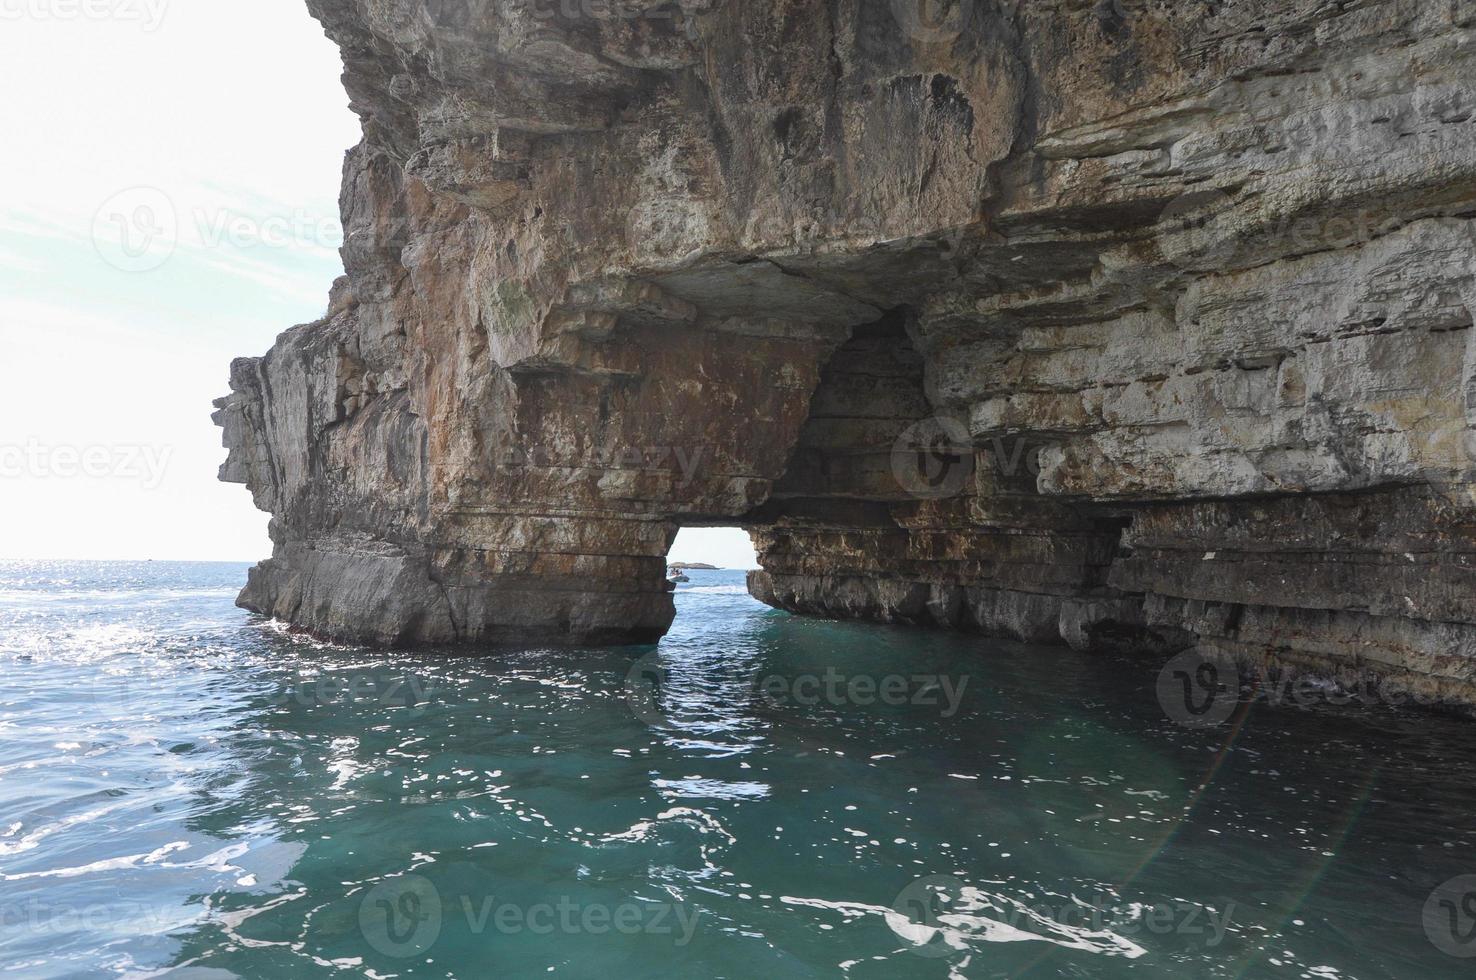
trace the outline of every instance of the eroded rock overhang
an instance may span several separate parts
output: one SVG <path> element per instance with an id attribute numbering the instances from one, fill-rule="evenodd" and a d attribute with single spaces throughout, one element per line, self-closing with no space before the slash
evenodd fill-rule
<path id="1" fill-rule="evenodd" d="M 1476 171 L 1471 2 L 1255 0 L 1233 3 L 780 0 L 649 2 L 309 0 L 344 55 L 346 83 L 366 134 L 344 167 L 345 269 L 326 319 L 290 330 L 264 358 L 237 361 L 219 415 L 231 453 L 222 478 L 246 483 L 273 519 L 274 556 L 254 571 L 242 604 L 332 636 L 387 644 L 654 641 L 672 621 L 663 560 L 679 525 L 737 523 L 753 528 L 765 569 L 751 584 L 761 599 L 795 611 L 971 629 L 1033 641 L 1159 649 L 1190 645 L 1334 670 L 1376 669 L 1429 694 L 1476 701 L 1471 311 L 1476 308 Z"/>

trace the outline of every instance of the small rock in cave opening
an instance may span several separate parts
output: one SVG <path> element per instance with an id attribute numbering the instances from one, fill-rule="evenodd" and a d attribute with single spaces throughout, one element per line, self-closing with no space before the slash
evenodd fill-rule
<path id="1" fill-rule="evenodd" d="M 673 571 L 681 571 L 683 566 L 711 566 L 715 568 L 745 571 L 760 568 L 757 556 L 748 532 L 738 527 L 687 527 L 680 530 L 668 556 L 668 563 Z"/>

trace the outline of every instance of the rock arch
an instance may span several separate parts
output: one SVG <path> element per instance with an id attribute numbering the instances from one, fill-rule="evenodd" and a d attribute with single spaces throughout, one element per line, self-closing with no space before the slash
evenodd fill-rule
<path id="1" fill-rule="evenodd" d="M 1201 646 L 1332 671 L 1370 667 L 1439 696 L 1476 701 L 1476 531 L 1469 391 L 1476 376 L 1471 310 L 1476 304 L 1476 141 L 1470 5 L 1398 0 L 1359 8 L 1286 2 L 1123 4 L 1108 25 L 1089 3 L 969 3 L 963 19 L 921 23 L 890 0 L 640 0 L 618 18 L 560 9 L 540 17 L 522 0 L 463 5 L 451 19 L 414 0 L 308 0 L 345 55 L 346 81 L 366 134 L 344 167 L 345 271 L 325 320 L 289 330 L 265 357 L 237 361 L 218 415 L 230 453 L 221 477 L 246 484 L 273 518 L 274 557 L 254 571 L 242 604 L 331 635 L 381 643 L 650 642 L 671 622 L 662 562 L 679 523 L 708 521 L 755 527 L 765 566 L 754 593 L 796 611 L 946 626 L 1080 646 Z M 897 439 L 923 420 L 941 419 L 968 476 L 946 495 L 910 492 L 896 465 Z"/>

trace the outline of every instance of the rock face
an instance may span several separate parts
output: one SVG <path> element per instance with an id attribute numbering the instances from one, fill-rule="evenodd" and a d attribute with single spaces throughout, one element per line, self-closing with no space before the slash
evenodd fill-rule
<path id="1" fill-rule="evenodd" d="M 1476 0 L 307 0 L 341 51 L 365 138 L 345 161 L 346 271 L 324 320 L 289 330 L 265 357 L 237 361 L 218 415 L 230 453 L 221 478 L 246 484 L 273 519 L 274 556 L 254 571 L 241 603 L 331 636 L 388 644 L 654 641 L 674 615 L 664 559 L 680 525 L 738 524 L 752 529 L 765 569 L 750 578 L 755 596 L 793 611 L 949 627 L 1079 647 L 1206 648 L 1333 671 L 1374 668 L 1410 688 L 1476 702 Z"/>

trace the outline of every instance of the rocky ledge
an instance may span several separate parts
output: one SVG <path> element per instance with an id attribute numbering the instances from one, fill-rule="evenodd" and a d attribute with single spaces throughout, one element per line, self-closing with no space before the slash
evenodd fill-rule
<path id="1" fill-rule="evenodd" d="M 290 329 L 264 357 L 236 361 L 217 416 L 230 452 L 221 478 L 247 484 L 271 520 L 274 556 L 253 571 L 241 604 L 329 636 L 384 644 L 599 643 L 655 641 L 674 616 L 664 559 L 681 525 L 740 525 L 752 530 L 763 562 L 750 587 L 764 601 L 796 612 L 955 628 L 1077 648 L 1205 649 L 1332 672 L 1374 670 L 1426 695 L 1476 703 L 1476 330 L 1476 0 L 308 0 L 342 54 L 364 141 L 347 156 L 342 200 L 345 270 L 324 320 Z"/>

